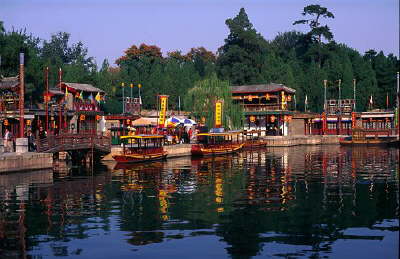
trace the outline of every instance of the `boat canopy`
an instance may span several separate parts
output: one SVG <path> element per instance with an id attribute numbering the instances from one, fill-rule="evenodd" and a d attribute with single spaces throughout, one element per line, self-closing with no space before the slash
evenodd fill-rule
<path id="1" fill-rule="evenodd" d="M 122 139 L 161 139 L 165 137 L 162 135 L 146 135 L 142 134 L 140 135 L 124 136 L 119 137 Z"/>

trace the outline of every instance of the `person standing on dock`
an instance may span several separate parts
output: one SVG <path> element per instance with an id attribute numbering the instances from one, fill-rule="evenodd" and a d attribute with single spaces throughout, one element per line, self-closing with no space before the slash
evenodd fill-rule
<path id="1" fill-rule="evenodd" d="M 12 137 L 12 133 L 8 130 L 10 129 L 6 128 L 4 138 L 4 150 L 5 154 L 7 152 L 12 152 L 12 142 L 13 144 Z"/>

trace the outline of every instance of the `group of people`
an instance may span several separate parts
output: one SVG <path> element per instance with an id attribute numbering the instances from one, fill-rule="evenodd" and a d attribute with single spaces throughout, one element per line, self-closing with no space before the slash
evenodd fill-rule
<path id="1" fill-rule="evenodd" d="M 16 144 L 15 137 L 11 131 L 7 128 L 6 127 L 3 138 L 4 153 L 13 152 L 15 151 Z M 37 149 L 35 138 L 35 137 L 31 130 L 28 130 L 27 134 L 28 144 L 28 151 L 31 152 L 35 152 Z M 47 137 L 47 133 L 41 126 L 38 132 L 38 136 L 41 140 L 42 139 Z"/>

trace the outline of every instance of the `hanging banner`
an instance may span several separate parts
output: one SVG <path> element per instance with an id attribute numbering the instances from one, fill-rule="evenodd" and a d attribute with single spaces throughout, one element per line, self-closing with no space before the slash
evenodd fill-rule
<path id="1" fill-rule="evenodd" d="M 166 116 L 167 108 L 167 104 L 168 96 L 164 95 L 161 95 L 159 96 L 160 100 L 160 106 L 159 115 L 158 124 L 160 127 L 164 127 Z"/>
<path id="2" fill-rule="evenodd" d="M 353 111 L 351 115 L 352 128 L 353 130 L 356 126 L 356 113 L 354 112 Z"/>
<path id="3" fill-rule="evenodd" d="M 281 109 L 284 110 L 286 109 L 286 99 L 284 91 L 281 91 L 281 97 L 282 95 L 281 100 Z"/>
<path id="4" fill-rule="evenodd" d="M 222 126 L 222 105 L 223 105 L 222 101 L 216 101 L 215 106 L 215 128 L 218 128 Z"/>

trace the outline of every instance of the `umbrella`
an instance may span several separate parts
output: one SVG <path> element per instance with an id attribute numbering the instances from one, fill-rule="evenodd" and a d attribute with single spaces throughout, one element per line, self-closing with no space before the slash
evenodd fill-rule
<path id="1" fill-rule="evenodd" d="M 191 119 L 184 119 L 183 122 L 185 126 L 190 126 L 198 124 L 193 120 Z"/>
<path id="2" fill-rule="evenodd" d="M 181 120 L 179 118 L 173 117 L 168 118 L 165 122 L 166 126 L 172 127 L 171 126 L 175 127 L 177 124 L 181 123 Z"/>

